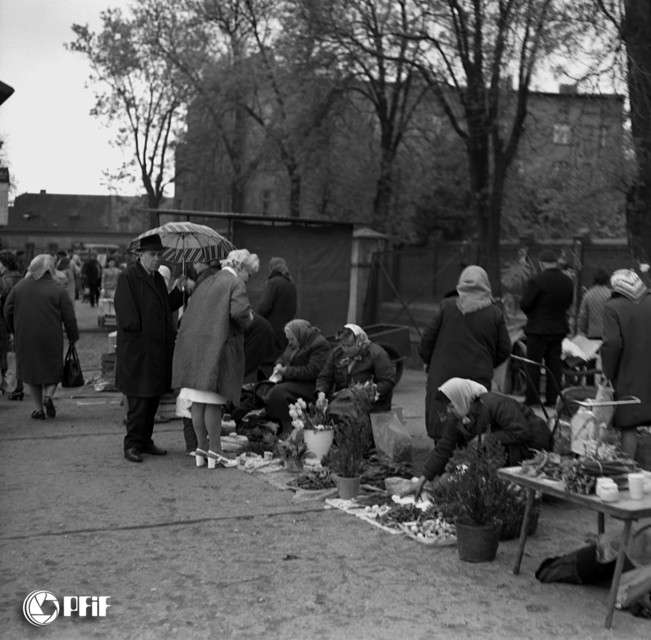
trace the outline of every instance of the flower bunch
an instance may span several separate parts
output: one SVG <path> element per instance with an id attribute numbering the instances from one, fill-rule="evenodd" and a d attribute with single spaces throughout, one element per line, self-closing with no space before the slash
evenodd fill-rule
<path id="1" fill-rule="evenodd" d="M 300 430 L 306 429 L 315 431 L 330 430 L 334 428 L 332 420 L 326 416 L 327 407 L 327 403 L 322 407 L 317 408 L 314 403 L 307 404 L 304 399 L 300 398 L 294 403 L 289 405 L 289 414 L 292 419 L 292 425 L 295 429 Z"/>

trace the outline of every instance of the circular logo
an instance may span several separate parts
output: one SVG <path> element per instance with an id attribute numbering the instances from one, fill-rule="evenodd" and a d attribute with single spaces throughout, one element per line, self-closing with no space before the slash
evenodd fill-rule
<path id="1" fill-rule="evenodd" d="M 40 590 L 36 590 L 29 594 L 25 599 L 23 605 L 23 612 L 26 619 L 32 624 L 36 626 L 44 626 L 50 624 L 58 617 L 60 609 L 58 600 L 51 592 Z"/>

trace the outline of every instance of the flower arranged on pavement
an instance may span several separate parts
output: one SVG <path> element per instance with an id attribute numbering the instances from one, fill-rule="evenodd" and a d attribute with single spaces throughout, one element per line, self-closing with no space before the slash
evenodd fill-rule
<path id="1" fill-rule="evenodd" d="M 304 429 L 317 431 L 330 430 L 334 428 L 334 424 L 332 420 L 326 416 L 327 404 L 323 407 L 317 408 L 314 403 L 307 404 L 301 397 L 294 403 L 289 405 L 289 414 L 292 419 L 292 424 L 295 429 L 300 430 Z"/>

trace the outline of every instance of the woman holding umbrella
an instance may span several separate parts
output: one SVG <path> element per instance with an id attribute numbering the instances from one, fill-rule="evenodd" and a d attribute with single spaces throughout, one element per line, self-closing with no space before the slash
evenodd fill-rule
<path id="1" fill-rule="evenodd" d="M 173 387 L 180 388 L 179 397 L 192 401 L 191 414 L 198 445 L 195 454 L 196 466 L 203 466 L 208 462 L 208 468 L 236 466 L 237 462 L 224 456 L 221 449 L 221 422 L 223 406 L 229 402 L 238 406 L 244 374 L 243 330 L 253 319 L 253 312 L 247 296 L 245 283 L 259 268 L 258 257 L 244 249 L 231 251 L 222 263 L 222 269 L 206 279 L 191 298 L 183 316 L 176 343 L 173 362 Z"/>

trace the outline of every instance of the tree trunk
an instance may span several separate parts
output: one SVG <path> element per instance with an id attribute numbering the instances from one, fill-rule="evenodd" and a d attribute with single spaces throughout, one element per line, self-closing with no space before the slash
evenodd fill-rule
<path id="1" fill-rule="evenodd" d="M 293 218 L 300 218 L 300 207 L 301 185 L 301 179 L 297 165 L 288 164 L 287 168 L 288 170 L 290 183 L 289 198 L 289 216 Z"/>
<path id="2" fill-rule="evenodd" d="M 622 36 L 626 45 L 628 62 L 628 82 L 631 111 L 631 128 L 637 163 L 637 171 L 636 178 L 627 195 L 626 210 L 627 226 L 630 248 L 637 260 L 648 262 L 651 258 L 651 3 L 647 0 L 625 0 L 625 15 L 622 25 Z"/>
<path id="3" fill-rule="evenodd" d="M 380 174 L 377 182 L 376 193 L 374 199 L 374 220 L 379 229 L 386 232 L 388 223 L 393 186 L 393 160 L 391 151 L 386 149 L 382 149 L 380 169 Z"/>

